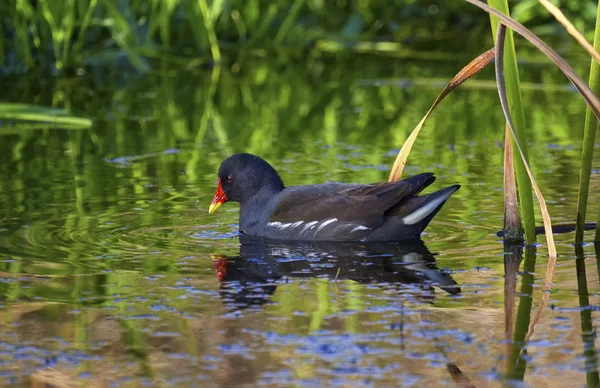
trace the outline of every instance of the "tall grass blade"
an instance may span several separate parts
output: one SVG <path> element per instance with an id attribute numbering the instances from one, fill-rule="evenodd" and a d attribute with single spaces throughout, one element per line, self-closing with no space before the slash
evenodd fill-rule
<path id="1" fill-rule="evenodd" d="M 221 62 L 221 56 L 219 43 L 215 31 L 215 27 L 208 4 L 206 0 L 198 0 L 198 4 L 202 15 L 205 27 L 207 32 L 213 61 L 217 63 Z"/>
<path id="2" fill-rule="evenodd" d="M 216 22 L 219 17 L 222 13 L 226 5 L 226 1 L 224 0 L 213 0 L 211 5 L 210 12 L 210 16 L 213 23 Z"/>
<path id="3" fill-rule="evenodd" d="M 62 63 L 64 67 L 71 64 L 72 51 L 71 46 L 73 33 L 75 28 L 76 20 L 77 19 L 75 1 L 73 0 L 63 0 L 66 9 L 63 13 L 62 29 L 63 29 L 62 57 Z"/>
<path id="4" fill-rule="evenodd" d="M 514 166 L 514 154 L 512 144 L 512 139 L 510 129 L 507 122 L 505 129 L 504 169 L 504 231 L 505 241 L 523 241 L 523 230 L 519 213 L 517 195 L 518 197 Z"/>
<path id="5" fill-rule="evenodd" d="M 136 24 L 135 23 L 131 24 L 112 0 L 102 0 L 102 3 L 107 14 L 110 19 L 110 29 L 113 39 L 126 54 L 130 62 L 139 72 L 149 72 L 150 66 L 147 62 L 138 52 L 135 43 L 135 33 L 131 26 Z"/>
<path id="6" fill-rule="evenodd" d="M 401 176 L 411 150 L 417 137 L 425 122 L 430 115 L 437 106 L 449 93 L 488 65 L 494 57 L 495 53 L 493 48 L 480 55 L 458 72 L 446 86 L 434 102 L 428 111 L 418 124 L 413 130 L 408 138 L 403 145 L 393 164 L 388 181 L 392 182 L 399 180 Z"/>
<path id="7" fill-rule="evenodd" d="M 78 32 L 78 37 L 76 41 L 73 46 L 73 52 L 76 54 L 80 52 L 83 48 L 85 41 L 86 32 L 91 22 L 94 11 L 96 8 L 98 0 L 90 0 L 90 1 L 86 10 Z"/>
<path id="8" fill-rule="evenodd" d="M 537 36 L 524 26 L 508 16 L 490 7 L 484 3 L 478 0 L 463 0 L 478 7 L 486 12 L 495 16 L 502 20 L 505 25 L 521 35 L 531 43 L 557 65 L 559 68 L 571 82 L 593 111 L 595 116 L 600 120 L 600 100 L 592 91 L 589 87 L 577 74 L 569 64 Z"/>
<path id="9" fill-rule="evenodd" d="M 25 64 L 29 67 L 35 66 L 35 62 L 33 58 L 32 53 L 29 34 L 31 34 L 35 45 L 39 44 L 39 36 L 35 22 L 36 18 L 35 10 L 29 0 L 16 0 L 15 7 L 10 7 L 10 14 L 14 27 L 15 34 L 18 39 L 18 43 L 16 47 L 25 61 Z"/>
<path id="10" fill-rule="evenodd" d="M 60 53 L 60 47 L 62 42 L 64 38 L 62 31 L 56 19 L 62 19 L 61 15 L 57 15 L 57 18 L 52 11 L 59 7 L 53 7 L 46 1 L 42 1 L 39 5 L 40 11 L 49 27 L 49 29 L 52 39 L 53 45 L 54 55 L 56 62 L 56 67 L 60 70 L 63 66 Z M 65 5 L 61 2 L 58 6 L 61 8 Z"/>
<path id="11" fill-rule="evenodd" d="M 544 225 L 545 234 L 548 246 L 549 256 L 544 283 L 544 291 L 539 309 L 530 324 L 526 339 L 530 337 L 533 332 L 535 326 L 539 320 L 549 298 L 554 269 L 555 267 L 557 254 L 552 231 L 552 226 L 550 216 L 543 196 L 527 162 L 517 138 L 510 112 L 508 105 L 504 76 L 504 45 L 506 33 L 506 26 L 500 23 L 498 27 L 496 51 L 496 75 L 501 103 L 507 122 L 511 130 L 515 144 L 523 162 L 539 203 Z"/>
<path id="12" fill-rule="evenodd" d="M 287 14 L 276 36 L 274 41 L 276 44 L 280 44 L 291 29 L 293 24 L 304 4 L 304 0 L 295 0 L 290 10 Z"/>
<path id="13" fill-rule="evenodd" d="M 510 100 L 510 111 L 516 133 L 516 139 L 512 141 L 512 148 L 516 148 L 515 141 L 520 142 L 525 159 L 525 163 L 529 160 L 527 139 L 525 127 L 525 118 L 522 100 L 519 71 L 517 64 L 517 60 L 515 47 L 513 39 L 512 31 L 508 31 L 506 49 L 503 44 L 503 52 L 506 56 L 506 64 L 505 75 L 507 82 L 506 86 L 509 100 Z M 519 157 L 514 165 L 522 214 L 524 225 L 525 236 L 527 243 L 534 244 L 537 238 L 535 232 L 535 217 L 531 184 L 525 170 L 524 164 Z M 490 5 L 503 10 L 507 15 L 509 11 L 507 0 L 490 0 Z M 493 33 L 498 30 L 498 19 L 490 15 Z M 513 224 L 509 225 L 510 229 L 518 229 L 517 225 L 512 220 Z M 497 40 L 497 36 L 493 37 Z"/>
<path id="14" fill-rule="evenodd" d="M 564 26 L 567 31 L 594 59 L 598 63 L 600 63 L 600 53 L 597 51 L 598 47 L 595 43 L 593 47 L 580 32 L 576 28 L 565 16 L 559 8 L 547 0 L 538 0 L 556 19 L 560 23 Z M 598 26 L 596 23 L 596 35 L 598 32 Z M 596 36 L 594 40 L 596 41 Z"/>
<path id="15" fill-rule="evenodd" d="M 580 173 L 579 188 L 577 210 L 576 225 L 575 244 L 579 245 L 583 244 L 585 220 L 586 216 L 593 155 L 595 142 L 595 137 L 598 126 L 598 122 L 594 116 L 590 108 L 588 107 L 585 114 L 584 135 L 582 147 L 582 157 Z M 600 93 L 600 64 L 595 60 L 591 60 L 590 71 L 589 84 L 595 94 Z M 594 49 L 600 48 L 600 3 L 597 8 L 594 42 Z"/>

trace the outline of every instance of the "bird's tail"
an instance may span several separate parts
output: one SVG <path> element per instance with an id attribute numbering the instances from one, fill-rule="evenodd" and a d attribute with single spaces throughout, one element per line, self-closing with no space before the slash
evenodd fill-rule
<path id="1" fill-rule="evenodd" d="M 426 226 L 442 207 L 445 202 L 449 199 L 451 195 L 459 189 L 461 185 L 453 185 L 432 193 L 411 198 L 400 207 L 399 207 L 397 212 L 394 212 L 394 216 L 401 218 L 403 224 L 407 225 L 419 226 L 422 231 Z"/>

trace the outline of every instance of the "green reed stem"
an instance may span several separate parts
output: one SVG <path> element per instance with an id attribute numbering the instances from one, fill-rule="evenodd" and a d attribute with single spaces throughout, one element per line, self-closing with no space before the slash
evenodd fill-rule
<path id="1" fill-rule="evenodd" d="M 519 143 L 520 143 L 525 159 L 529 162 L 525 123 L 518 68 L 516 58 L 516 53 L 512 31 L 508 29 L 506 37 L 505 50 L 505 64 L 504 68 L 507 93 L 511 114 Z M 520 158 L 515 158 L 515 167 L 521 211 L 524 223 L 525 236 L 528 244 L 532 244 L 536 242 L 535 224 L 535 217 L 533 203 L 532 186 L 523 162 Z M 509 16 L 509 9 L 507 0 L 489 0 L 488 4 L 503 13 Z M 496 43 L 497 35 L 497 31 L 499 20 L 494 16 L 490 16 L 494 40 Z M 517 149 L 513 138 L 513 149 Z"/>
<path id="2" fill-rule="evenodd" d="M 150 66 L 144 58 L 139 54 L 140 44 L 136 38 L 135 25 L 131 16 L 127 13 L 123 13 L 117 6 L 114 1 L 106 0 L 101 0 L 105 12 L 109 19 L 111 19 L 110 30 L 114 41 L 126 54 L 131 64 L 140 72 L 146 72 L 150 70 Z"/>
<path id="3" fill-rule="evenodd" d="M 67 8 L 63 13 L 62 27 L 63 31 L 62 52 L 62 65 L 65 66 L 70 65 L 73 54 L 71 43 L 72 39 L 71 38 L 75 29 L 75 27 L 77 16 L 77 9 L 74 0 L 63 0 L 66 4 L 63 6 Z"/>
<path id="4" fill-rule="evenodd" d="M 575 244 L 579 245 L 583 243 L 585 222 L 592 165 L 592 161 L 595 142 L 595 137 L 598 126 L 598 121 L 589 107 L 587 107 L 585 117 L 583 145 L 582 146 L 582 156 L 577 209 L 576 226 Z M 591 61 L 589 84 L 592 90 L 596 95 L 600 94 L 600 66 L 593 58 Z M 594 39 L 594 49 L 598 51 L 600 48 L 600 3 L 597 7 L 597 14 Z M 597 226 L 596 237 L 597 242 L 600 230 Z"/>
<path id="5" fill-rule="evenodd" d="M 30 27 L 31 25 L 31 32 L 34 38 L 37 36 L 37 31 L 35 28 L 35 11 L 29 2 L 25 0 L 17 0 L 15 8 L 11 8 L 11 17 L 13 22 L 15 34 L 17 38 L 17 46 L 21 55 L 24 59 L 25 64 L 29 67 L 36 65 L 31 52 L 31 47 L 29 35 Z"/>
<path id="6" fill-rule="evenodd" d="M 216 34 L 213 21 L 211 17 L 208 5 L 206 0 L 198 0 L 198 4 L 204 20 L 205 27 L 207 31 L 212 57 L 214 62 L 219 63 L 221 60 L 221 56 L 219 44 Z"/>
<path id="7" fill-rule="evenodd" d="M 75 43 L 74 43 L 72 51 L 75 54 L 79 53 L 83 48 L 85 41 L 86 32 L 89 26 L 92 19 L 93 13 L 96 8 L 98 0 L 91 0 L 87 8 L 79 29 L 78 33 L 78 37 Z"/>
<path id="8" fill-rule="evenodd" d="M 293 24 L 297 17 L 304 4 L 304 0 L 295 0 L 290 10 L 287 14 L 275 38 L 275 43 L 280 44 L 291 29 Z"/>

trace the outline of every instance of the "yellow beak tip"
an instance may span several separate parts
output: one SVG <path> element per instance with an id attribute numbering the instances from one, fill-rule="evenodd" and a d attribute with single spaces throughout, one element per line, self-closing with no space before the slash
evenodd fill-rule
<path id="1" fill-rule="evenodd" d="M 209 214 L 211 214 L 215 212 L 215 211 L 223 204 L 218 202 L 216 203 L 211 203 L 208 210 Z"/>

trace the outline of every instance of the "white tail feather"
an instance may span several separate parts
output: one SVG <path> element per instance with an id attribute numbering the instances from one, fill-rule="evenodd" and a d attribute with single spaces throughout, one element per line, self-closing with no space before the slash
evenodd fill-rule
<path id="1" fill-rule="evenodd" d="M 418 223 L 424 219 L 432 213 L 452 195 L 453 191 L 434 199 L 429 202 L 411 213 L 402 218 L 403 223 L 407 225 L 413 225 Z"/>

